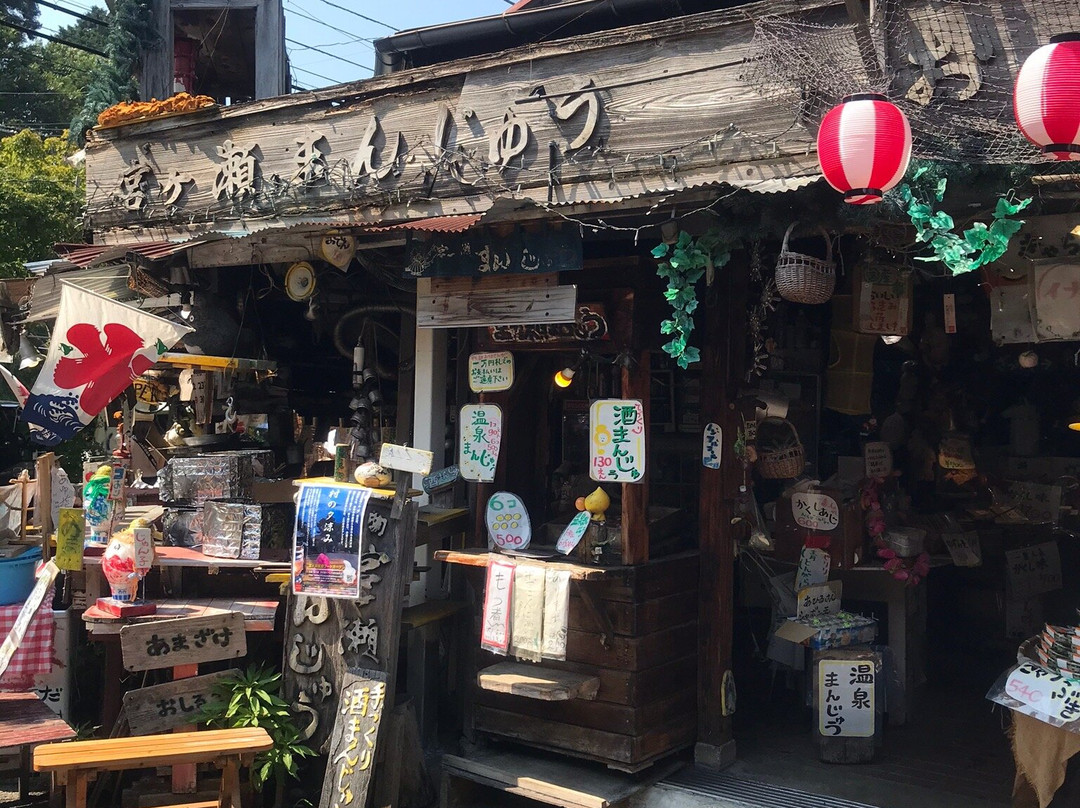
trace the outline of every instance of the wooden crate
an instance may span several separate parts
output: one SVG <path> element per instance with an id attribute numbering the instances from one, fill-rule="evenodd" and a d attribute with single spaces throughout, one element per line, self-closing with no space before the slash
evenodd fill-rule
<path id="1" fill-rule="evenodd" d="M 672 752 L 692 745 L 696 737 L 697 611 L 698 558 L 696 552 L 676 555 L 625 568 L 603 580 L 572 582 L 566 662 L 544 660 L 542 668 L 572 671 L 599 678 L 600 684 L 594 700 L 546 701 L 476 688 L 472 723 L 475 730 L 602 763 L 621 771 L 641 771 Z M 481 670 L 506 659 L 483 651 L 477 659 Z M 589 593 L 602 618 L 598 622 L 587 602 Z"/>

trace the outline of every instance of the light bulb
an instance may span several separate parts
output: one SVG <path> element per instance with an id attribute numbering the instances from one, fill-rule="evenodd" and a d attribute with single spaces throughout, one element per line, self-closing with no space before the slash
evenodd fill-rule
<path id="1" fill-rule="evenodd" d="M 190 303 L 185 303 L 181 305 L 180 316 L 184 321 L 188 321 L 192 318 L 193 312 L 192 307 Z"/>
<path id="2" fill-rule="evenodd" d="M 576 372 L 572 367 L 567 367 L 555 373 L 554 382 L 558 387 L 563 388 L 569 387 Z"/>
<path id="3" fill-rule="evenodd" d="M 20 359 L 19 368 L 22 370 L 38 366 L 43 360 L 42 355 L 30 340 L 26 332 L 24 330 L 20 335 L 20 342 L 19 353 Z"/>

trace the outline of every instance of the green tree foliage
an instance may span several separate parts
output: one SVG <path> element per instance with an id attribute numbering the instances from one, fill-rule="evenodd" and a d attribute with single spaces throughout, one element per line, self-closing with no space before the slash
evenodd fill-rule
<path id="1" fill-rule="evenodd" d="M 67 140 L 59 137 L 45 138 L 27 129 L 15 135 L 0 139 L 0 277 L 17 277 L 25 274 L 22 263 L 53 256 L 52 245 L 59 241 L 78 239 L 81 234 L 80 215 L 84 193 L 82 168 L 71 165 L 65 158 L 70 155 L 71 148 Z"/>

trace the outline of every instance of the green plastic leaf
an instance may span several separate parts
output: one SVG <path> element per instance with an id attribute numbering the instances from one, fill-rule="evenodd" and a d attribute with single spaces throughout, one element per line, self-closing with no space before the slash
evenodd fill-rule
<path id="1" fill-rule="evenodd" d="M 651 250 L 652 256 L 657 259 L 661 259 L 667 256 L 669 249 L 669 245 L 662 242 Z"/>

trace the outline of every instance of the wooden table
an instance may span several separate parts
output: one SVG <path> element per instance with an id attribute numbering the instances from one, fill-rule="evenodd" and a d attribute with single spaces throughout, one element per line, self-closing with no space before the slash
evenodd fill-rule
<path id="1" fill-rule="evenodd" d="M 30 749 L 39 744 L 61 741 L 75 737 L 76 733 L 67 723 L 55 715 L 34 693 L 0 693 L 0 749 L 17 748 L 20 754 L 19 785 L 20 802 L 27 799 L 26 781 L 25 774 L 30 771 L 29 758 Z"/>
<path id="2" fill-rule="evenodd" d="M 87 783 L 101 772 L 117 771 L 189 764 L 212 763 L 222 770 L 219 803 L 220 808 L 241 808 L 239 770 L 241 766 L 251 766 L 256 753 L 273 748 L 272 740 L 263 728 L 240 728 L 126 738 L 118 738 L 39 746 L 34 752 L 33 766 L 36 771 L 52 773 L 56 786 L 66 786 L 66 808 L 87 808 Z"/>

